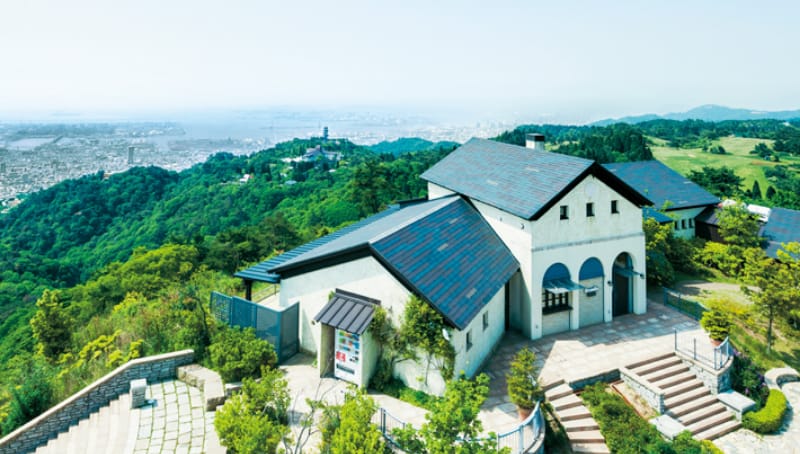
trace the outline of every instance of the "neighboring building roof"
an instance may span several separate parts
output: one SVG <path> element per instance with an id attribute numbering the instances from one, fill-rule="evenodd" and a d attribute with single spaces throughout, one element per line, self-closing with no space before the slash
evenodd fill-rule
<path id="1" fill-rule="evenodd" d="M 722 210 L 717 206 L 709 207 L 705 208 L 696 218 L 696 221 L 715 226 L 719 226 L 719 212 Z"/>
<path id="2" fill-rule="evenodd" d="M 660 211 L 652 207 L 643 207 L 643 218 L 647 219 L 648 218 L 652 218 L 660 224 L 670 223 L 674 220 L 668 216 Z"/>
<path id="3" fill-rule="evenodd" d="M 352 333 L 360 335 L 366 330 L 373 318 L 375 307 L 381 303 L 376 300 L 349 292 L 337 289 L 330 300 L 314 318 L 315 321 Z"/>
<path id="4" fill-rule="evenodd" d="M 518 262 L 483 218 L 462 197 L 450 196 L 429 201 L 402 205 L 373 216 L 333 238 L 323 238 L 258 265 L 258 272 L 284 278 L 334 265 L 362 257 L 372 256 L 411 291 L 430 303 L 451 325 L 463 330 L 469 323 L 505 284 L 519 267 Z"/>
<path id="5" fill-rule="evenodd" d="M 628 199 L 639 206 L 652 204 L 649 200 L 618 178 L 591 160 L 487 140 L 473 138 L 423 173 L 421 178 L 455 192 L 498 208 L 525 219 L 537 219 L 587 175 L 594 174 Z"/>
<path id="6" fill-rule="evenodd" d="M 781 247 L 781 243 L 800 242 L 800 211 L 777 207 L 772 209 L 769 220 L 760 232 L 762 236 L 766 238 L 768 242 L 766 249 L 767 255 L 777 259 L 777 252 Z"/>
<path id="7" fill-rule="evenodd" d="M 640 192 L 653 201 L 655 208 L 659 209 L 668 204 L 667 211 L 712 205 L 716 205 L 720 202 L 718 198 L 687 178 L 674 171 L 659 161 L 646 161 L 604 164 L 603 166 Z"/>

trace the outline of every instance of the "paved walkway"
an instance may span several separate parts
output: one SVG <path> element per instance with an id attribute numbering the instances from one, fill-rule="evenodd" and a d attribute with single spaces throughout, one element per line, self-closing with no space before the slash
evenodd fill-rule
<path id="1" fill-rule="evenodd" d="M 747 454 L 800 453 L 800 415 L 793 410 L 800 409 L 800 381 L 783 384 L 782 390 L 786 396 L 790 407 L 784 420 L 784 424 L 777 434 L 761 436 L 749 430 L 742 429 L 726 435 L 714 441 L 715 445 L 728 454 Z"/>
<path id="2" fill-rule="evenodd" d="M 135 411 L 139 411 L 139 428 L 134 449 L 134 454 L 175 453 L 225 453 L 224 449 L 220 445 L 213 425 L 214 411 L 205 411 L 202 391 L 177 380 L 169 380 L 148 385 L 147 394 L 149 404 Z"/>

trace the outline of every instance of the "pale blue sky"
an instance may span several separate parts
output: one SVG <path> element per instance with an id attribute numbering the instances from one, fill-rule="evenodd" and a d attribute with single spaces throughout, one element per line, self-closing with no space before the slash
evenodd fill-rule
<path id="1" fill-rule="evenodd" d="M 422 112 L 432 108 L 562 115 L 577 112 L 587 119 L 650 112 L 677 111 L 708 103 L 772 110 L 800 108 L 800 25 L 800 1 L 484 1 L 338 1 L 74 0 L 3 0 L 0 6 L 0 111 L 167 110 L 240 107 L 257 108 L 278 105 L 322 107 L 353 106 L 399 106 Z"/>

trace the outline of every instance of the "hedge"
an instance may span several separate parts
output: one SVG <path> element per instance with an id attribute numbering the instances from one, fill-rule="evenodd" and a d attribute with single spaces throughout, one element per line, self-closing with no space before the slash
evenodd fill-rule
<path id="1" fill-rule="evenodd" d="M 787 401 L 785 396 L 781 391 L 771 388 L 765 405 L 760 411 L 746 413 L 743 418 L 743 425 L 744 427 L 760 434 L 772 433 L 776 431 L 781 427 L 784 415 L 787 409 Z"/>

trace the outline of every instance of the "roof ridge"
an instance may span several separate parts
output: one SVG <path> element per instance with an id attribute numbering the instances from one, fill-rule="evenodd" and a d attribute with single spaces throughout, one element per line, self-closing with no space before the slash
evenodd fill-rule
<path id="1" fill-rule="evenodd" d="M 381 240 L 390 236 L 406 227 L 415 223 L 434 213 L 443 207 L 448 205 L 454 201 L 460 199 L 460 196 L 456 194 L 450 194 L 434 199 L 429 200 L 428 202 L 440 201 L 441 202 L 448 198 L 453 199 L 446 203 L 437 204 L 413 217 L 383 232 L 378 234 L 374 237 L 367 240 L 367 244 L 373 244 Z"/>

